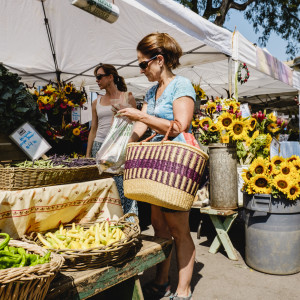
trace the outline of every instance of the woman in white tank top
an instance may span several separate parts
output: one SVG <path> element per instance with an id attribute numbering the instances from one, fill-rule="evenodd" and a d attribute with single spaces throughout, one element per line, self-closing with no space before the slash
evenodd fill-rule
<path id="1" fill-rule="evenodd" d="M 101 146 L 111 126 L 113 117 L 112 105 L 111 101 L 113 98 L 115 103 L 118 102 L 114 99 L 119 99 L 120 105 L 136 107 L 136 103 L 132 94 L 127 92 L 127 87 L 123 77 L 119 76 L 117 71 L 114 66 L 107 64 L 101 64 L 95 68 L 94 73 L 96 77 L 96 81 L 100 89 L 104 89 L 107 93 L 103 96 L 99 95 L 92 105 L 92 122 L 87 145 L 86 157 L 94 157 Z"/>
<path id="2" fill-rule="evenodd" d="M 119 76 L 114 66 L 107 64 L 100 64 L 95 68 L 94 73 L 96 77 L 96 81 L 100 89 L 104 89 L 107 93 L 103 96 L 98 95 L 97 99 L 92 104 L 92 122 L 87 145 L 86 157 L 95 157 L 111 127 L 113 118 L 112 104 L 121 108 L 130 106 L 136 108 L 136 103 L 132 94 L 127 92 L 127 87 L 123 77 Z M 138 215 L 138 210 L 137 201 L 128 199 L 124 196 L 123 183 L 123 175 L 118 175 L 113 177 L 116 183 L 117 187 L 119 193 L 124 214 L 132 212 Z M 128 221 L 134 222 L 133 217 L 130 217 Z"/>

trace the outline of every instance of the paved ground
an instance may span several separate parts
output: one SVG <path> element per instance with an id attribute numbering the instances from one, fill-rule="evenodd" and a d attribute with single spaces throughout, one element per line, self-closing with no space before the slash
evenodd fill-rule
<path id="1" fill-rule="evenodd" d="M 223 250 L 215 254 L 210 254 L 208 251 L 210 245 L 215 236 L 215 230 L 210 220 L 207 215 L 201 215 L 198 209 L 192 209 L 190 217 L 191 230 L 193 239 L 196 246 L 196 258 L 192 282 L 193 296 L 193 300 L 293 300 L 300 299 L 300 273 L 292 275 L 279 276 L 266 274 L 253 270 L 246 265 L 244 259 L 245 244 L 244 239 L 244 224 L 240 218 L 235 221 L 229 233 L 232 242 L 238 252 L 239 257 L 239 261 L 233 261 L 227 258 L 226 254 Z M 142 232 L 151 235 L 154 233 L 149 221 L 146 207 L 139 216 L 144 219 L 141 223 Z M 177 278 L 176 263 L 175 256 L 173 252 L 171 271 L 171 278 L 172 290 L 176 289 Z M 155 269 L 151 268 L 143 273 L 140 277 L 142 285 L 149 281 L 153 278 Z M 200 240 L 197 239 L 197 230 L 200 218 L 202 219 L 201 236 Z"/>

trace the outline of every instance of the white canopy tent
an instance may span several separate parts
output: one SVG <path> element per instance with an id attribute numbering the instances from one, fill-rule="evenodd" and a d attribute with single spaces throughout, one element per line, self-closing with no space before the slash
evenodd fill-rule
<path id="1" fill-rule="evenodd" d="M 215 25 L 172 0 L 115 0 L 114 4 L 120 8 L 120 18 L 112 24 L 106 22 L 71 5 L 71 0 L 0 0 L 0 37 L 1 41 L 0 54 L 0 61 L 7 67 L 20 75 L 24 83 L 39 85 L 43 85 L 50 80 L 55 80 L 71 81 L 78 86 L 82 84 L 89 86 L 90 91 L 98 91 L 93 74 L 93 69 L 98 63 L 103 62 L 115 65 L 121 75 L 125 77 L 128 87 L 136 97 L 141 98 L 153 83 L 149 83 L 146 77 L 140 74 L 136 57 L 136 46 L 139 40 L 148 33 L 156 31 L 167 32 L 175 38 L 183 48 L 184 54 L 181 60 L 181 67 L 175 72 L 191 79 L 195 83 L 201 82 L 201 87 L 206 91 L 207 95 L 226 96 L 231 80 L 234 84 L 234 75 L 238 64 L 230 63 L 232 58 L 237 61 L 247 62 L 250 72 L 250 78 L 246 85 L 238 85 L 238 96 L 285 92 L 290 92 L 300 90 L 300 79 L 299 72 L 292 72 L 292 81 L 287 81 L 267 73 L 257 63 L 257 48 L 238 33 L 233 34 L 229 31 Z"/>

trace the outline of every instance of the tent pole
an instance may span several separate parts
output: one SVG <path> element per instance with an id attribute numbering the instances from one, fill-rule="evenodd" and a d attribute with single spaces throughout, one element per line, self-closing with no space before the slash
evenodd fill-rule
<path id="1" fill-rule="evenodd" d="M 231 99 L 232 91 L 232 57 L 229 57 L 228 60 L 228 86 L 229 96 Z"/>

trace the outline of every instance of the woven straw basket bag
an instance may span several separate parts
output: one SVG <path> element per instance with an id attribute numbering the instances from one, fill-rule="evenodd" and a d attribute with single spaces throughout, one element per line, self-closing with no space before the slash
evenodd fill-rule
<path id="1" fill-rule="evenodd" d="M 208 157 L 203 151 L 193 146 L 179 142 L 167 141 L 169 133 L 175 122 L 181 128 L 180 123 L 176 121 L 171 121 L 170 127 L 163 140 L 159 142 L 146 142 L 155 136 L 153 135 L 142 142 L 134 143 L 129 143 L 127 147 L 126 158 L 124 173 L 124 195 L 130 199 L 141 201 L 171 209 L 185 211 L 190 209 L 192 205 L 201 180 Z"/>

